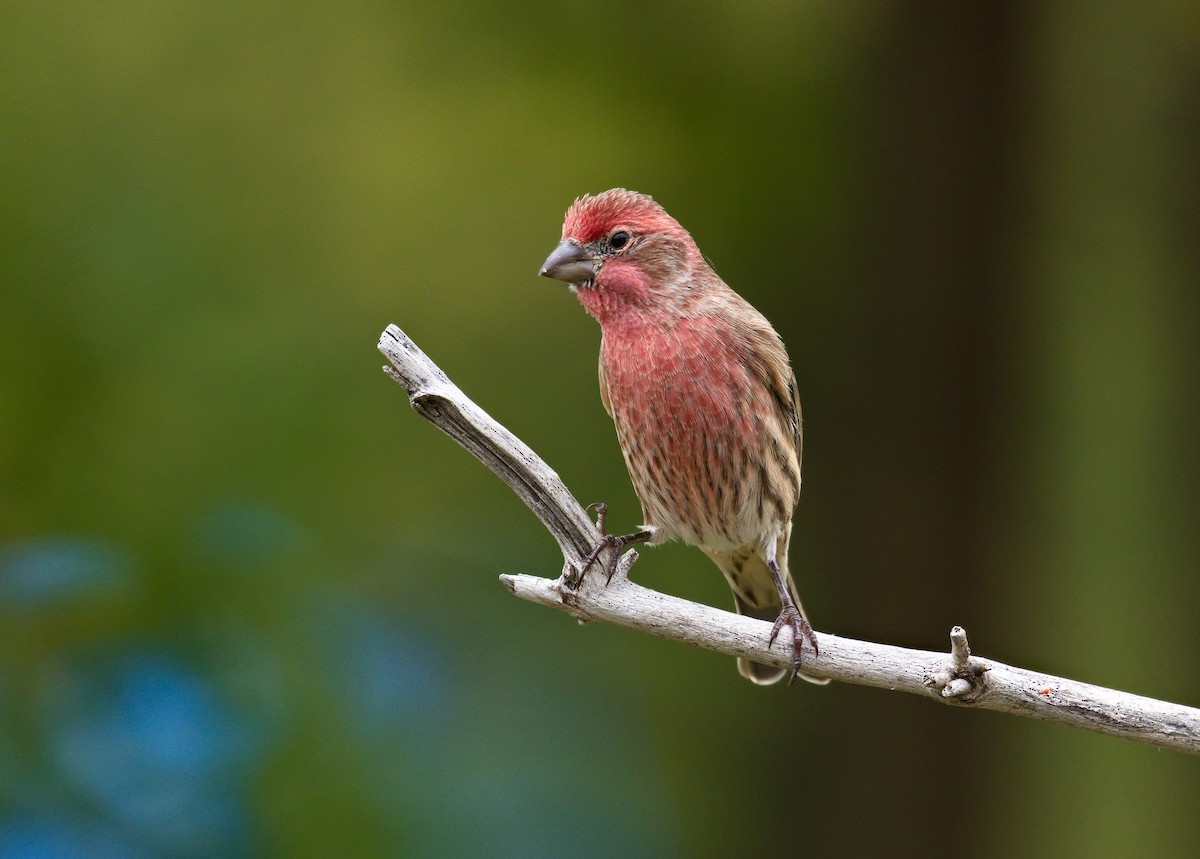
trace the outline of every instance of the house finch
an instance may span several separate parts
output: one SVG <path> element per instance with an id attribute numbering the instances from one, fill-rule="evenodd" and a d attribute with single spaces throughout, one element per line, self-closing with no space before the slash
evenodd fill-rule
<path id="1" fill-rule="evenodd" d="M 706 261 L 689 233 L 649 196 L 620 188 L 577 199 L 566 214 L 560 243 L 546 260 L 539 274 L 566 282 L 602 329 L 599 369 L 601 399 L 616 426 L 619 443 L 643 512 L 643 530 L 625 537 L 609 537 L 598 547 L 648 541 L 652 546 L 676 538 L 704 550 L 727 578 L 739 613 L 774 622 L 769 647 L 785 625 L 793 631 L 793 652 L 789 683 L 801 674 L 801 649 L 806 639 L 817 652 L 816 638 L 800 607 L 787 561 L 792 516 L 800 493 L 801 427 L 795 380 L 784 345 L 766 318 L 724 283 Z M 739 673 L 757 684 L 775 683 L 789 672 L 740 657 Z"/>

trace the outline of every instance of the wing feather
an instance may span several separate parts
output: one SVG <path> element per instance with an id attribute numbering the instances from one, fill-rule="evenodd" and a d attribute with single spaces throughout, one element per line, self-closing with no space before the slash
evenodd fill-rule
<path id="1" fill-rule="evenodd" d="M 613 415 L 609 393 L 607 380 L 604 367 L 603 352 L 601 353 L 598 365 L 599 388 L 602 405 L 611 418 Z"/>

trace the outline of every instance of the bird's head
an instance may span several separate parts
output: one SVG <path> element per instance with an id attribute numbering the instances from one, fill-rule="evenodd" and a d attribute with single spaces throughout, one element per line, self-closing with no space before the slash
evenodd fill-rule
<path id="1" fill-rule="evenodd" d="M 694 267 L 708 268 L 689 233 L 651 197 L 623 189 L 613 189 L 597 195 L 579 197 L 566 212 L 561 241 L 542 266 L 540 275 L 569 283 L 588 311 L 603 323 L 638 310 L 658 310 L 679 306 L 693 281 Z"/>

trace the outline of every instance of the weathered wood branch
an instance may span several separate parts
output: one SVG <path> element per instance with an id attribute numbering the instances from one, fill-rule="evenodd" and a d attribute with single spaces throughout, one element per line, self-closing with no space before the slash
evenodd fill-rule
<path id="1" fill-rule="evenodd" d="M 568 612 L 580 619 L 604 621 L 670 639 L 787 668 L 792 650 L 789 630 L 782 631 L 773 649 L 767 645 L 771 624 L 653 591 L 629 581 L 628 572 L 638 555 L 631 549 L 618 559 L 602 558 L 605 563 L 618 561 L 611 583 L 596 568 L 577 583 L 579 567 L 601 538 L 587 513 L 551 468 L 530 449 L 474 403 L 394 324 L 384 331 L 378 347 L 392 365 L 383 370 L 407 391 L 412 407 L 481 460 L 513 489 L 556 538 L 565 558 L 562 572 L 556 580 L 528 575 L 501 575 L 501 581 L 514 595 Z M 820 655 L 806 659 L 804 671 L 816 677 L 915 693 L 948 703 L 1018 714 L 1200 755 L 1200 709 L 1184 706 L 1023 669 L 972 656 L 962 627 L 952 628 L 950 653 L 917 650 L 817 633 Z"/>

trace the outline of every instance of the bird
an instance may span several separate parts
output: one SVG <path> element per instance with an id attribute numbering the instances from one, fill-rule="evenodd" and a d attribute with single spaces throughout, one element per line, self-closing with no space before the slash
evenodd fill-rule
<path id="1" fill-rule="evenodd" d="M 803 643 L 820 656 L 815 634 L 801 606 L 787 560 L 793 519 L 801 488 L 802 428 L 796 381 L 784 343 L 767 319 L 717 275 L 687 230 L 649 195 L 621 188 L 578 197 L 566 211 L 560 239 L 538 274 L 567 284 L 600 327 L 599 382 L 601 401 L 614 423 L 622 454 L 642 509 L 643 525 L 635 533 L 618 538 L 605 533 L 603 505 L 596 520 L 604 539 L 579 572 L 581 576 L 604 547 L 644 542 L 652 546 L 675 540 L 700 548 L 725 575 L 738 613 L 773 623 L 768 646 L 773 646 L 785 625 L 793 631 L 790 670 L 739 657 L 739 674 L 760 685 L 798 677 L 820 684 L 829 681 L 804 673 Z"/>

